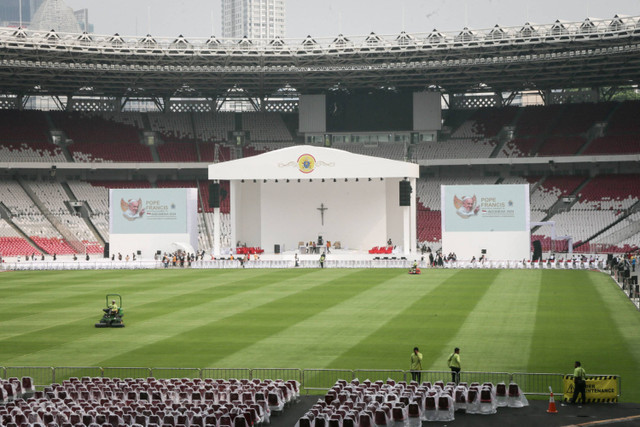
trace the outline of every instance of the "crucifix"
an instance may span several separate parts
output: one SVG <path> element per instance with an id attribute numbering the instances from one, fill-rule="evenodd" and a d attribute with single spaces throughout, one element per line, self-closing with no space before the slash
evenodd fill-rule
<path id="1" fill-rule="evenodd" d="M 324 225 L 324 211 L 329 209 L 323 206 L 325 205 L 322 203 L 321 202 L 321 207 L 316 209 L 319 210 L 321 214 L 321 217 L 322 225 Z"/>

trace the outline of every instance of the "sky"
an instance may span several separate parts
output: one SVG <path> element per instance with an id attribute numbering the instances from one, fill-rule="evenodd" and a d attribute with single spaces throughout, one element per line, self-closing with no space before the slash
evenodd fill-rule
<path id="1" fill-rule="evenodd" d="M 336 36 L 341 33 L 347 35 L 363 35 L 371 33 L 395 35 L 403 30 L 409 33 L 425 33 L 435 29 L 442 31 L 455 31 L 468 27 L 472 29 L 486 29 L 498 24 L 502 26 L 518 26 L 527 22 L 542 24 L 552 23 L 557 19 L 569 21 L 583 21 L 586 17 L 608 19 L 617 14 L 640 16 L 640 0 L 403 0 L 286 0 L 286 10 L 287 38 L 303 38 L 309 35 L 320 38 Z M 220 14 L 221 10 L 220 0 L 64 0 L 66 4 L 74 9 L 89 8 L 89 21 L 94 24 L 94 32 L 98 34 L 143 35 L 148 33 L 160 37 L 173 37 L 181 34 L 187 37 L 221 36 Z"/>

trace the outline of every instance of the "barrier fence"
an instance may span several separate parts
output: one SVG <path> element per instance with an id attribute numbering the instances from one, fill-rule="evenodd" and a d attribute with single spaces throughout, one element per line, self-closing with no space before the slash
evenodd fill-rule
<path id="1" fill-rule="evenodd" d="M 272 379 L 295 380 L 299 382 L 302 390 L 308 393 L 320 393 L 329 389 L 339 380 L 369 380 L 374 381 L 391 379 L 397 381 L 412 381 L 412 371 L 396 370 L 302 369 L 288 368 L 157 368 L 135 367 L 0 367 L 0 378 L 21 377 L 30 376 L 37 388 L 41 388 L 50 384 L 59 383 L 72 377 L 143 378 L 151 377 L 166 379 L 176 378 L 253 379 Z M 465 382 L 517 383 L 526 395 L 548 395 L 550 386 L 557 394 L 562 394 L 564 373 L 518 373 L 461 371 L 459 380 Z M 440 381 L 448 382 L 451 378 L 451 371 L 420 371 L 421 381 L 433 382 Z M 619 376 L 613 376 L 617 382 L 618 398 L 621 393 L 621 380 Z"/>
<path id="2" fill-rule="evenodd" d="M 132 261 L 111 261 L 107 258 L 87 261 L 29 261 L 0 263 L 0 270 L 24 270 L 28 271 L 47 270 L 95 270 L 146 269 L 164 269 L 161 261 L 150 260 Z M 440 268 L 461 269 L 558 269 L 577 270 L 604 269 L 607 264 L 603 261 L 578 261 L 568 260 L 541 262 L 534 262 L 527 260 L 491 260 L 484 262 L 462 260 L 458 261 L 445 262 Z M 253 260 L 242 264 L 237 260 L 229 260 L 197 261 L 183 267 L 169 267 L 173 269 L 187 268 L 200 269 L 274 269 L 295 268 L 295 262 L 290 255 L 285 259 L 271 260 L 267 259 Z M 343 259 L 326 259 L 324 268 L 361 268 L 365 269 L 380 268 L 396 268 L 409 269 L 413 264 L 413 260 L 422 258 L 419 254 L 407 255 L 410 259 L 404 256 L 378 259 L 363 259 L 359 260 Z M 319 268 L 319 260 L 304 260 L 300 259 L 298 268 Z M 428 261 L 420 260 L 418 266 L 422 269 L 430 269 Z"/>

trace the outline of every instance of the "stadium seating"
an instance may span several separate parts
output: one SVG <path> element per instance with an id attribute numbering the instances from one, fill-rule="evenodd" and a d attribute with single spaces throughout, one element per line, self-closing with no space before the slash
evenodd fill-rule
<path id="1" fill-rule="evenodd" d="M 4 146 L 6 141 L 8 143 L 19 144 L 23 142 L 31 144 L 48 143 L 48 133 L 49 127 L 44 113 L 40 111 L 19 110 L 0 110 L 0 127 L 3 131 L 0 137 Z"/>
<path id="2" fill-rule="evenodd" d="M 140 139 L 139 129 L 134 126 L 107 120 L 100 116 L 74 112 L 50 112 L 51 119 L 55 124 L 57 129 L 62 131 L 74 142 L 68 145 L 68 149 L 76 162 L 101 162 L 105 161 L 138 162 L 153 162 L 149 148 L 142 145 Z"/>
<path id="3" fill-rule="evenodd" d="M 416 160 L 433 159 L 451 159 L 460 158 L 463 152 L 465 157 L 474 158 L 489 158 L 496 145 L 496 141 L 492 139 L 488 139 L 481 136 L 476 137 L 464 138 L 451 138 L 439 141 L 418 143 L 413 146 L 413 156 Z"/>
<path id="4" fill-rule="evenodd" d="M 61 149 L 47 142 L 30 141 L 26 142 L 12 142 L 4 141 L 0 147 L 0 161 L 5 162 L 45 162 L 49 163 L 58 162 L 66 162 L 66 159 Z"/>
<path id="5" fill-rule="evenodd" d="M 0 219 L 0 257 L 17 256 L 22 256 L 34 254 L 41 255 L 40 251 L 33 246 L 25 239 L 19 236 L 17 232 L 10 227 L 8 225 L 4 219 Z M 13 236 L 6 234 L 13 234 Z"/>
<path id="6" fill-rule="evenodd" d="M 576 154 L 581 147 L 586 143 L 586 139 L 581 136 L 566 136 L 562 137 L 550 137 L 546 139 L 543 145 L 539 149 L 537 154 L 540 156 L 553 156 L 572 155 Z"/>
<path id="7" fill-rule="evenodd" d="M 195 141 L 195 136 L 190 113 L 177 112 L 173 113 L 148 113 L 147 115 L 152 131 L 159 133 L 163 139 L 174 141 Z"/>
<path id="8" fill-rule="evenodd" d="M 340 149 L 351 153 L 386 158 L 394 160 L 405 160 L 405 154 L 404 145 L 402 144 L 391 142 L 380 142 L 372 144 L 357 142 L 350 142 L 348 143 L 335 143 L 331 146 L 336 149 Z"/>
<path id="9" fill-rule="evenodd" d="M 222 162 L 232 160 L 236 158 L 231 156 L 236 152 L 231 148 L 229 146 L 217 143 L 204 142 L 199 144 L 200 156 L 200 160 L 203 162 L 207 162 L 212 163 L 216 161 L 215 152 L 217 148 L 218 152 L 218 156 L 217 161 Z"/>
<path id="10" fill-rule="evenodd" d="M 200 141 L 205 142 L 216 142 L 226 141 L 230 132 L 234 130 L 234 113 L 218 113 L 214 114 L 206 113 L 193 113 L 194 129 L 196 138 Z"/>
<path id="11" fill-rule="evenodd" d="M 249 132 L 250 141 L 261 142 L 285 142 L 292 141 L 292 138 L 287 127 L 278 113 L 242 113 L 242 130 Z"/>
<path id="12" fill-rule="evenodd" d="M 6 130 L 0 137 L 0 162 L 91 162 L 118 161 L 153 162 L 153 158 L 163 162 L 227 161 L 239 156 L 250 156 L 292 145 L 293 136 L 282 115 L 275 113 L 172 112 L 168 113 L 114 112 L 91 113 L 0 110 L 0 122 Z M 414 159 L 489 158 L 504 140 L 503 127 L 513 125 L 515 136 L 501 147 L 498 157 L 633 154 L 640 153 L 639 124 L 640 102 L 630 101 L 523 107 L 483 108 L 475 110 L 453 110 L 445 112 L 445 127 L 437 142 L 424 142 L 408 145 L 389 141 L 336 143 L 333 147 L 356 153 L 403 160 L 409 155 Z M 637 245 L 637 233 L 632 233 L 637 214 L 622 219 L 640 199 L 636 183 L 639 176 L 634 174 L 588 176 L 584 175 L 555 175 L 552 170 L 544 176 L 499 178 L 478 176 L 474 173 L 454 177 L 440 176 L 418 180 L 416 191 L 418 197 L 417 224 L 418 242 L 432 245 L 441 241 L 440 184 L 460 184 L 529 183 L 536 188 L 531 194 L 531 219 L 536 222 L 545 218 L 556 222 L 556 233 L 572 235 L 576 245 L 597 234 L 594 240 L 575 249 L 579 252 L 631 250 Z M 47 218 L 62 223 L 92 253 L 99 253 L 102 247 L 86 222 L 73 214 L 63 202 L 71 199 L 58 182 L 26 181 L 49 212 L 41 212 L 18 182 L 5 178 L 0 183 L 0 192 L 14 224 L 27 235 L 36 237 L 49 250 L 69 251 L 70 246 Z M 152 188 L 149 181 L 79 181 L 75 178 L 66 181 L 76 199 L 87 203 L 91 211 L 89 219 L 104 240 L 108 240 L 107 188 Z M 199 213 L 200 247 L 211 247 L 212 209 L 208 205 L 208 182 L 202 179 L 199 183 Z M 38 251 L 6 222 L 0 230 L 5 255 Z M 551 242 L 550 227 L 543 227 L 535 232 L 534 238 L 542 240 L 544 251 L 566 248 L 566 241 Z M 221 200 L 223 242 L 230 247 L 229 196 Z M 242 149 L 227 142 L 230 132 L 240 129 L 249 132 L 249 137 Z M 50 143 L 50 130 L 62 131 L 72 141 L 67 148 Z M 152 149 L 141 144 L 142 131 L 157 131 L 160 141 Z M 567 212 L 558 212 L 558 200 L 564 196 L 575 196 L 577 200 Z M 156 185 L 161 188 L 169 186 L 165 178 Z M 229 194 L 229 182 L 222 182 L 222 189 Z"/>
<path id="13" fill-rule="evenodd" d="M 190 141 L 183 141 L 181 142 L 166 142 L 158 146 L 157 147 L 158 154 L 162 162 L 199 162 L 195 143 Z"/>

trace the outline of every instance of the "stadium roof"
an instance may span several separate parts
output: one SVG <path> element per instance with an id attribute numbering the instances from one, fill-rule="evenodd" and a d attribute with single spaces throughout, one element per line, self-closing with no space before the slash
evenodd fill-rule
<path id="1" fill-rule="evenodd" d="M 182 36 L 174 38 L 107 36 L 5 28 L 0 30 L 0 95 L 31 95 L 181 98 L 219 98 L 235 87 L 254 97 L 268 96 L 289 85 L 300 93 L 323 93 L 338 87 L 349 90 L 387 88 L 402 90 L 440 90 L 447 93 L 498 92 L 632 85 L 640 81 L 640 17 L 615 17 L 611 19 L 568 23 L 559 21 L 546 25 L 525 24 L 521 26 L 474 31 L 467 28 L 457 32 L 440 32 L 436 30 L 421 34 L 341 36 L 325 39 L 309 37 L 304 39 L 240 40 L 210 38 L 191 41 Z"/>

